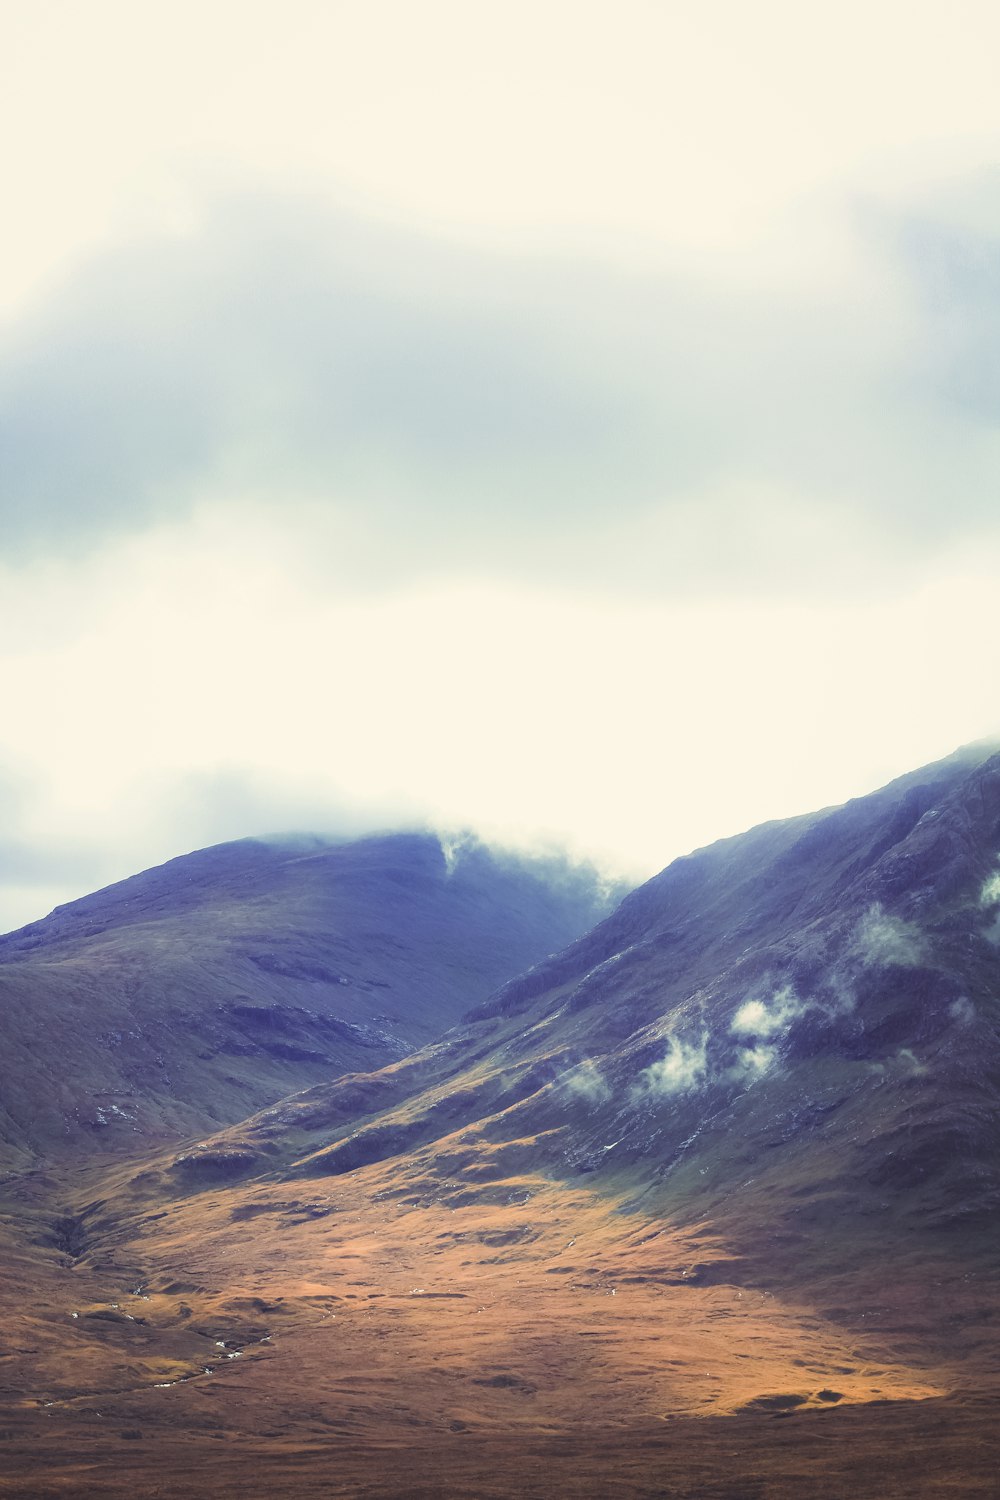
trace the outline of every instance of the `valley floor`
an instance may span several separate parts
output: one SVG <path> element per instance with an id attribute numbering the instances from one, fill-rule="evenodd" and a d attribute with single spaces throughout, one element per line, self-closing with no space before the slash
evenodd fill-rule
<path id="1" fill-rule="evenodd" d="M 992 1342 L 993 1290 L 941 1267 L 935 1288 L 877 1264 L 837 1306 L 769 1289 L 760 1269 L 735 1256 L 707 1225 L 679 1228 L 586 1185 L 528 1175 L 475 1185 L 439 1182 L 380 1163 L 343 1176 L 214 1188 L 186 1197 L 144 1199 L 143 1179 L 125 1164 L 77 1183 L 36 1175 L 7 1184 L 0 1349 L 0 1495 L 23 1497 L 359 1497 L 658 1496 L 724 1500 L 997 1495 L 1000 1449 L 994 1421 L 998 1376 Z"/>
<path id="2" fill-rule="evenodd" d="M 0 1494 L 23 1500 L 45 1497 L 142 1497 L 151 1500 L 199 1500 L 208 1496 L 316 1500 L 334 1496 L 410 1500 L 492 1500 L 619 1496 L 626 1500 L 798 1500 L 807 1495 L 822 1500 L 910 1500 L 914 1497 L 996 1497 L 999 1453 L 994 1424 L 995 1406 L 969 1399 L 912 1407 L 853 1408 L 784 1421 L 765 1418 L 678 1419 L 604 1431 L 598 1424 L 553 1436 L 530 1431 L 470 1435 L 409 1431 L 394 1438 L 374 1429 L 366 1438 L 346 1438 L 335 1429 L 277 1437 L 230 1431 L 215 1413 L 204 1413 L 202 1430 L 170 1430 L 148 1422 L 140 1437 L 122 1438 L 124 1413 L 113 1409 L 103 1415 L 17 1422 L 6 1430 Z"/>

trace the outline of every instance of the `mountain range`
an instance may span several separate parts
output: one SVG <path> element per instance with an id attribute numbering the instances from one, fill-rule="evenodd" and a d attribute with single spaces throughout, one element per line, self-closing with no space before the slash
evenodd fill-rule
<path id="1" fill-rule="evenodd" d="M 840 807 L 765 825 L 683 857 L 619 902 L 590 871 L 409 833 L 340 844 L 308 839 L 226 844 L 139 875 L 0 940 L 2 1302 L 3 1495 L 705 1496 L 732 1499 L 995 1495 L 997 1363 L 1000 1045 L 1000 753 L 980 744 Z"/>
<path id="2" fill-rule="evenodd" d="M 593 872 L 556 858 L 531 860 L 496 852 L 469 838 L 445 846 L 432 834 L 399 834 L 340 844 L 317 839 L 247 840 L 195 852 L 63 907 L 0 940 L 0 988 L 4 1046 L 0 1064 L 0 1157 L 28 1161 L 34 1152 L 64 1155 L 105 1136 L 104 1145 L 201 1130 L 241 1118 L 266 1101 L 348 1069 L 376 1069 L 429 1039 L 514 972 L 570 941 L 605 911 L 608 898 Z"/>

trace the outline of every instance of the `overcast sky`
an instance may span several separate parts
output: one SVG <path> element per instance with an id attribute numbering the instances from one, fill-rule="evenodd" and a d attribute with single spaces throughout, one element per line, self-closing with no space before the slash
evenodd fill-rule
<path id="1" fill-rule="evenodd" d="M 1000 543 L 1000 18 L 993 0 L 847 0 L 836 7 L 767 1 L 282 0 L 9 0 L 0 6 L 0 135 L 5 142 L 0 290 L 0 797 L 0 929 L 169 856 L 225 838 L 296 828 L 338 833 L 422 822 L 522 844 L 560 844 L 637 879 L 698 844 L 764 820 L 839 801 L 999 729 L 997 619 Z"/>

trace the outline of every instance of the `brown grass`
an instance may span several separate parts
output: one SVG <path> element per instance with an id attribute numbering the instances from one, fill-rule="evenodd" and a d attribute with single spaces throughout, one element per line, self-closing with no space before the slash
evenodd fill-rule
<path id="1" fill-rule="evenodd" d="M 971 1316 L 989 1291 L 949 1286 L 948 1318 L 969 1317 L 963 1335 L 941 1342 L 941 1303 L 918 1283 L 900 1288 L 884 1266 L 858 1287 L 858 1304 L 825 1317 L 816 1301 L 767 1292 L 709 1225 L 681 1228 L 629 1212 L 601 1192 L 526 1174 L 480 1185 L 440 1184 L 399 1163 L 378 1163 L 348 1176 L 215 1189 L 166 1205 L 106 1204 L 82 1257 L 23 1242 L 8 1228 L 4 1306 L 1 1494 L 24 1496 L 430 1496 L 656 1495 L 758 1500 L 796 1496 L 995 1495 L 996 1446 L 984 1401 L 997 1387 L 990 1346 Z M 22 1209 L 42 1231 L 44 1194 Z M 871 1319 L 879 1276 L 885 1296 Z"/>

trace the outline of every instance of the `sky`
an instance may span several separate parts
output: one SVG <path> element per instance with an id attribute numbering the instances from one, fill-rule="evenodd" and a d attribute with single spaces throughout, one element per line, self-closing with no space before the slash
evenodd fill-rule
<path id="1" fill-rule="evenodd" d="M 599 0 L 321 0 L 0 0 L 0 136 L 5 141 L 0 286 L 0 930 L 171 856 L 224 839 L 296 829 L 343 835 L 399 826 L 464 827 L 518 848 L 565 848 L 621 877 L 643 879 L 680 853 L 763 820 L 840 802 L 999 729 L 996 619 L 1000 560 L 1000 15 L 992 1 L 850 0 L 831 8 L 774 0 Z"/>

